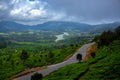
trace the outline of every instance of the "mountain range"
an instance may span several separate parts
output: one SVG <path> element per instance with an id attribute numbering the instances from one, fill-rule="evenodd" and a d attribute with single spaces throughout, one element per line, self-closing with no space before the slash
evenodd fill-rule
<path id="1" fill-rule="evenodd" d="M 91 33 L 102 32 L 108 30 L 113 30 L 120 25 L 120 24 L 119 22 L 106 24 L 95 25 L 91 25 L 82 23 L 72 22 L 55 21 L 50 21 L 42 24 L 30 26 L 29 25 L 25 25 L 13 22 L 3 21 L 1 21 L 0 24 L 0 32 L 15 32 L 19 31 L 34 30 L 46 30 L 50 31 L 48 30 L 55 31 L 65 31 L 74 30 L 78 30 L 82 32 L 93 32 Z"/>

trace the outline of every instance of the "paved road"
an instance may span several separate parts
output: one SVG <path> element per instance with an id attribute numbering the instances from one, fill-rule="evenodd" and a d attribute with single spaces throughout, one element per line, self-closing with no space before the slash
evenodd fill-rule
<path id="1" fill-rule="evenodd" d="M 31 73 L 25 75 L 17 78 L 13 80 L 30 80 L 31 76 L 32 75 L 37 72 L 37 73 L 41 73 L 43 76 L 47 75 L 52 72 L 66 65 L 78 62 L 76 59 L 76 55 L 79 53 L 82 54 L 82 59 L 86 58 L 85 57 L 87 48 L 91 45 L 95 43 L 91 43 L 83 45 L 76 53 L 75 51 L 75 53 L 72 57 L 65 61 L 60 63 L 48 66 L 46 69 L 41 70 Z"/>

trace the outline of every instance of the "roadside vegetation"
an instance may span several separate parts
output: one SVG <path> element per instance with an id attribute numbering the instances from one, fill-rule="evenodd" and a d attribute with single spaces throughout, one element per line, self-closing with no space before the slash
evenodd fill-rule
<path id="1" fill-rule="evenodd" d="M 116 28 L 114 32 L 108 31 L 104 32 L 100 35 L 96 37 L 95 37 L 94 41 L 96 41 L 98 45 L 98 50 L 95 54 L 91 54 L 91 56 L 95 56 L 90 58 L 86 61 L 84 61 L 80 63 L 77 63 L 71 64 L 61 68 L 60 69 L 53 72 L 43 78 L 43 80 L 120 80 L 120 76 L 119 78 L 120 72 L 120 57 L 119 59 L 120 53 L 120 27 Z"/>

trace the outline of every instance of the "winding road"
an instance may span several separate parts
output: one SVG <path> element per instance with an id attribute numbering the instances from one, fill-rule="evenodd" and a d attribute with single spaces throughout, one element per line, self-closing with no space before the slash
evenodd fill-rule
<path id="1" fill-rule="evenodd" d="M 74 53 L 72 57 L 67 60 L 60 63 L 47 66 L 47 68 L 45 69 L 34 72 L 30 73 L 27 74 L 19 77 L 13 80 L 30 80 L 31 79 L 31 75 L 32 75 L 37 72 L 37 73 L 41 73 L 43 76 L 47 75 L 52 72 L 60 68 L 69 64 L 75 63 L 79 61 L 76 60 L 76 56 L 79 52 L 79 54 L 82 54 L 82 59 L 84 59 L 86 55 L 87 48 L 93 44 L 95 43 L 88 43 L 90 44 L 86 44 L 81 47 L 78 51 Z"/>

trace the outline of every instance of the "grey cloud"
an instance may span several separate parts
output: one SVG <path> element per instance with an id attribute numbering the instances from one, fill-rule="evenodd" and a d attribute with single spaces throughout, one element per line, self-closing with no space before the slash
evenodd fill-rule
<path id="1" fill-rule="evenodd" d="M 107 21 L 105 20 L 113 22 L 116 21 L 120 21 L 120 0 L 47 0 L 56 10 L 59 9 L 65 10 L 68 13 L 66 14 L 73 15 L 74 15 L 78 17 L 79 18 L 83 17 L 82 18 L 80 21 L 80 22 L 84 22 L 97 23 L 95 22 L 99 23 Z"/>
<path id="2" fill-rule="evenodd" d="M 32 23 L 33 21 L 33 24 L 37 24 L 35 22 L 39 23 L 46 22 L 52 20 L 60 20 L 65 17 L 65 14 L 64 13 L 55 11 L 51 9 L 49 4 L 47 2 L 39 0 L 7 0 L 5 1 L 1 0 L 0 2 L 1 6 L 0 7 L 0 11 L 4 13 L 0 13 L 0 20 L 10 20 L 23 23 L 28 23 L 26 22 Z M 6 6 L 6 9 L 3 10 L 3 7 Z"/>
<path id="3" fill-rule="evenodd" d="M 111 22 L 120 21 L 120 0 L 5 0 L 0 0 L 0 20 L 11 20 L 19 22 L 29 23 L 33 23 L 32 22 L 36 24 L 36 23 L 49 21 L 52 20 L 58 20 L 71 21 L 75 21 L 85 23 L 95 24 L 100 23 L 106 23 Z M 41 2 L 32 6 L 32 7 L 27 4 L 23 4 L 24 3 L 27 1 L 31 1 L 32 2 L 36 1 Z M 20 8 L 25 6 L 26 5 L 31 8 L 29 9 L 31 10 L 27 9 L 29 10 L 26 12 L 24 10 L 20 10 Z M 19 10 L 21 11 L 17 14 L 13 15 L 10 14 L 12 10 L 15 10 L 16 8 L 16 14 L 18 9 Z M 42 6 L 44 6 L 43 11 L 43 13 L 39 13 L 41 5 Z M 45 5 L 45 7 L 43 3 L 47 4 Z M 20 1 L 22 2 L 20 3 L 19 1 Z M 15 11 L 12 12 L 15 13 Z M 24 15 L 22 14 L 25 13 Z"/>

